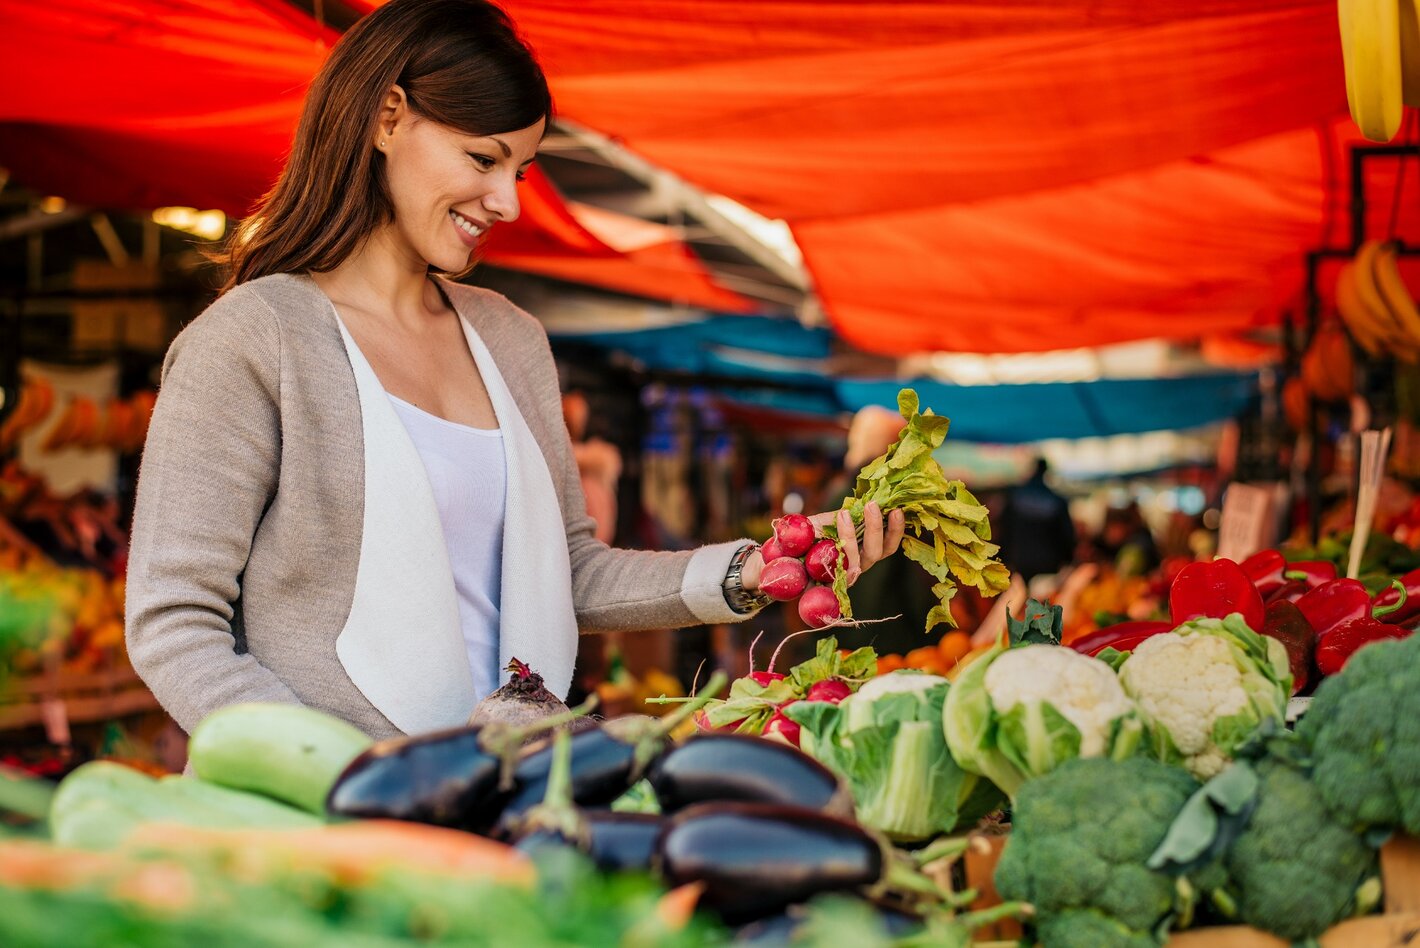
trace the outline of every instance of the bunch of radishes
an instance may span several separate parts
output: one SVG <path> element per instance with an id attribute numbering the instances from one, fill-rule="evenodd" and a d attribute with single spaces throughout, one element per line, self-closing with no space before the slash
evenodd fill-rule
<path id="1" fill-rule="evenodd" d="M 774 535 L 759 548 L 764 561 L 759 584 L 760 590 L 776 601 L 799 601 L 799 615 L 809 628 L 821 628 L 837 623 L 843 615 L 832 585 L 837 571 L 841 568 L 843 551 L 832 538 L 816 537 L 811 519 L 800 514 L 790 514 L 773 521 Z"/>

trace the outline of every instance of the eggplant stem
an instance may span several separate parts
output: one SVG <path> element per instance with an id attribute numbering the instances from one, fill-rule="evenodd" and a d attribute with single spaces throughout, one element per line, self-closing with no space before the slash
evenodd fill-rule
<path id="1" fill-rule="evenodd" d="M 598 697 L 594 694 L 581 704 L 565 712 L 551 715 L 526 725 L 514 727 L 499 723 L 486 724 L 480 733 L 479 743 L 482 749 L 500 759 L 500 789 L 507 790 L 512 787 L 512 777 L 519 750 L 527 739 L 547 731 L 560 727 L 588 714 L 597 707 Z"/>
<path id="2" fill-rule="evenodd" d="M 639 779 L 646 766 L 664 750 L 665 738 L 703 707 L 716 698 L 729 680 L 723 671 L 717 670 L 707 682 L 704 690 L 674 711 L 662 718 L 660 724 L 636 741 L 634 778 Z"/>
<path id="3" fill-rule="evenodd" d="M 517 830 L 517 836 L 541 830 L 557 834 L 583 849 L 589 844 L 586 822 L 574 804 L 570 771 L 572 757 L 570 736 L 565 729 L 557 732 L 553 740 L 552 759 L 549 769 L 547 788 L 542 802 L 528 811 Z"/>
<path id="4" fill-rule="evenodd" d="M 919 868 L 943 859 L 956 859 L 972 847 L 972 841 L 970 837 L 945 837 L 937 840 L 921 850 L 912 854 L 913 860 Z"/>

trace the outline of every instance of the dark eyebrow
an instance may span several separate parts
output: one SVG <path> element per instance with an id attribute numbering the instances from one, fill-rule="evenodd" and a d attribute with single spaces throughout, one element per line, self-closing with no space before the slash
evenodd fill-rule
<path id="1" fill-rule="evenodd" d="M 489 135 L 489 139 L 497 143 L 502 150 L 505 157 L 511 157 L 512 153 L 510 147 L 504 142 L 502 140 Z"/>

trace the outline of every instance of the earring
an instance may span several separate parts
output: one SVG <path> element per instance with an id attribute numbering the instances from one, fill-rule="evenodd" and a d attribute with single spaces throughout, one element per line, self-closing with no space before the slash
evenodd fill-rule
<path id="1" fill-rule="evenodd" d="M 380 142 L 380 146 L 381 148 L 385 147 L 386 143 L 386 142 L 383 138 Z"/>

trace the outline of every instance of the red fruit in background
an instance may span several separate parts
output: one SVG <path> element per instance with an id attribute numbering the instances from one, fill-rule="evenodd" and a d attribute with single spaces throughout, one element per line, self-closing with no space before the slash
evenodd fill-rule
<path id="1" fill-rule="evenodd" d="M 834 540 L 827 538 L 822 538 L 811 547 L 804 560 L 808 576 L 816 582 L 831 584 L 837 568 L 840 552 Z"/>
<path id="2" fill-rule="evenodd" d="M 837 704 L 852 693 L 850 686 L 844 681 L 840 679 L 828 679 L 817 682 L 808 689 L 805 700 Z"/>
<path id="3" fill-rule="evenodd" d="M 759 582 L 759 590 L 777 601 L 791 601 L 798 598 L 803 592 L 808 582 L 804 563 L 798 559 L 785 556 L 767 563 L 762 570 Z"/>
<path id="4" fill-rule="evenodd" d="M 774 521 L 774 530 L 775 536 L 784 555 L 792 557 L 802 557 L 816 541 L 813 526 L 809 518 L 800 514 L 789 514 Z"/>
<path id="5" fill-rule="evenodd" d="M 782 709 L 786 704 L 769 719 L 762 732 L 763 737 L 780 740 L 797 748 L 800 744 L 800 725 L 783 714 Z"/>
<path id="6" fill-rule="evenodd" d="M 772 537 L 760 546 L 760 552 L 763 560 L 766 564 L 785 555 L 777 539 Z"/>

